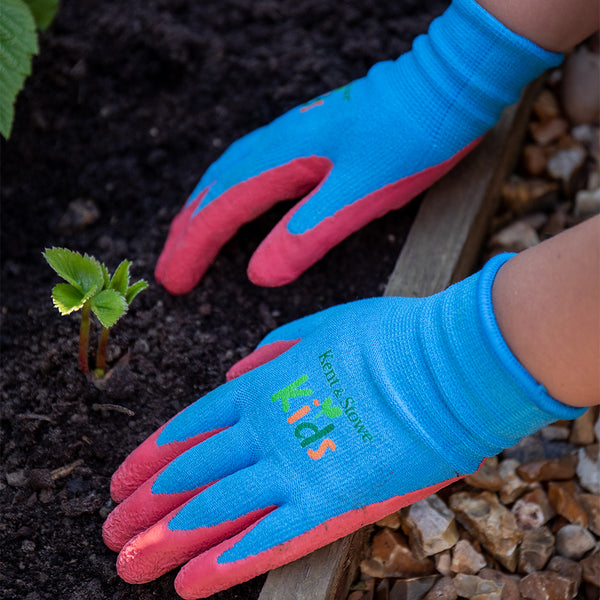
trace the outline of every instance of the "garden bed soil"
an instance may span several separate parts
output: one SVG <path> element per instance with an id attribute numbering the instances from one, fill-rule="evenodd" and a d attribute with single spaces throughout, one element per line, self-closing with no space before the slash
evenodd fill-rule
<path id="1" fill-rule="evenodd" d="M 1 279 L 0 598 L 24 600 L 175 599 L 172 573 L 144 586 L 127 585 L 115 575 L 115 555 L 102 544 L 101 525 L 113 505 L 109 497 L 109 476 L 135 446 L 177 411 L 224 381 L 226 369 L 245 355 L 275 326 L 337 303 L 381 294 L 414 216 L 417 203 L 373 223 L 336 248 L 292 285 L 277 289 L 256 288 L 247 281 L 245 269 L 253 250 L 289 206 L 281 206 L 246 227 L 227 245 L 198 287 L 188 295 L 175 298 L 153 282 L 152 272 L 171 221 L 204 169 L 235 139 L 299 103 L 364 74 L 370 64 L 399 55 L 445 6 L 445 2 L 324 2 L 320 0 L 207 1 L 177 0 L 92 3 L 88 0 L 63 0 L 54 24 L 41 38 L 41 52 L 19 100 L 11 140 L 2 144 Z M 112 365 L 122 359 L 102 391 L 77 370 L 78 316 L 61 317 L 50 301 L 51 286 L 59 280 L 40 256 L 44 247 L 63 246 L 95 255 L 113 270 L 123 258 L 133 260 L 133 277 L 150 280 L 151 288 L 136 298 L 130 313 L 112 331 L 108 357 Z M 263 577 L 214 596 L 222 600 L 257 598 Z M 70 218 L 72 203 L 85 207 L 83 221 Z M 98 408 L 104 403 L 131 410 L 132 416 L 121 410 Z"/>

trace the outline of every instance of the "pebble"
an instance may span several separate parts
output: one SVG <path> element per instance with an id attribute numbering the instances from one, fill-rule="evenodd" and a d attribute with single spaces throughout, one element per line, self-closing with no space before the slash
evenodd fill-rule
<path id="1" fill-rule="evenodd" d="M 514 471 L 519 464 L 541 459 L 546 458 L 545 450 L 543 442 L 540 436 L 533 435 L 522 438 L 516 445 L 502 451 L 502 457 L 506 460 L 513 460 L 517 461 L 517 465 L 512 470 Z M 510 466 L 506 465 L 502 467 L 505 471 Z M 500 475 L 504 478 L 502 471 Z"/>
<path id="2" fill-rule="evenodd" d="M 567 120 L 558 117 L 547 121 L 540 122 L 534 121 L 529 124 L 529 131 L 532 137 L 539 146 L 546 146 L 553 142 L 554 142 L 566 135 L 569 129 L 569 124 Z"/>
<path id="3" fill-rule="evenodd" d="M 568 600 L 575 597 L 577 589 L 571 580 L 553 571 L 543 571 L 529 574 L 520 581 L 519 590 L 522 597 L 526 600 Z"/>
<path id="4" fill-rule="evenodd" d="M 561 181 L 566 185 L 566 189 L 569 189 L 570 184 L 576 174 L 583 166 L 587 157 L 587 153 L 584 147 L 580 143 L 575 143 L 569 147 L 563 148 L 559 150 L 550 157 L 547 164 L 547 172 L 553 178 Z"/>
<path id="5" fill-rule="evenodd" d="M 548 497 L 542 488 L 538 488 L 526 494 L 515 502 L 511 510 L 515 516 L 518 524 L 523 530 L 534 529 L 540 527 L 549 521 L 556 513 L 549 500 Z"/>
<path id="6" fill-rule="evenodd" d="M 579 589 L 582 581 L 582 567 L 580 563 L 558 555 L 551 558 L 550 562 L 548 563 L 547 570 L 556 572 L 569 579 L 572 580 L 573 584 L 576 589 Z"/>
<path id="7" fill-rule="evenodd" d="M 569 524 L 560 528 L 556 535 L 556 550 L 558 554 L 566 558 L 577 560 L 581 559 L 585 554 L 595 547 L 595 540 L 592 534 L 585 528 L 579 525 Z"/>
<path id="8" fill-rule="evenodd" d="M 496 492 L 502 488 L 503 481 L 498 472 L 498 461 L 497 457 L 491 457 L 486 460 L 476 472 L 466 477 L 465 482 L 470 485 L 477 488 Z"/>
<path id="9" fill-rule="evenodd" d="M 527 574 L 542 570 L 552 555 L 554 548 L 554 537 L 548 527 L 543 527 L 525 531 L 521 545 L 519 555 L 518 571 Z"/>
<path id="10" fill-rule="evenodd" d="M 537 231 L 541 230 L 547 222 L 548 218 L 546 214 L 542 212 L 534 212 L 523 217 L 522 221 L 534 228 Z"/>
<path id="11" fill-rule="evenodd" d="M 588 147 L 594 151 L 594 148 L 597 144 L 597 131 L 595 127 L 589 123 L 584 123 L 575 126 L 571 130 L 571 136 L 577 141 Z"/>
<path id="12" fill-rule="evenodd" d="M 499 502 L 497 496 L 491 492 L 485 491 L 475 497 L 465 492 L 454 493 L 450 498 L 450 506 L 461 523 L 474 538 L 508 570 L 513 572 L 516 568 L 518 557 L 517 549 L 523 535 L 513 514 Z"/>
<path id="13" fill-rule="evenodd" d="M 398 530 L 401 525 L 400 516 L 398 512 L 395 512 L 391 514 L 376 522 L 376 525 L 380 527 L 386 527 L 393 530 Z"/>
<path id="14" fill-rule="evenodd" d="M 578 455 L 577 475 L 582 486 L 588 491 L 596 495 L 600 495 L 600 444 L 593 444 L 584 448 L 579 448 Z"/>
<path id="15" fill-rule="evenodd" d="M 100 217 L 100 211 L 92 199 L 77 199 L 70 202 L 66 211 L 59 220 L 57 228 L 60 233 L 65 234 L 71 234 L 82 231 L 86 228 L 95 223 Z"/>
<path id="16" fill-rule="evenodd" d="M 490 246 L 502 249 L 508 251 L 519 252 L 536 245 L 541 241 L 535 229 L 525 222 L 520 221 L 516 221 L 494 234 L 490 241 Z"/>
<path id="17" fill-rule="evenodd" d="M 545 172 L 548 158 L 547 153 L 544 148 L 535 144 L 527 144 L 523 149 L 521 159 L 524 169 L 529 175 L 536 176 L 542 175 Z"/>
<path id="18" fill-rule="evenodd" d="M 595 156 L 595 163 L 590 169 L 586 186 L 586 189 L 590 190 L 594 190 L 600 187 L 600 155 Z M 600 134 L 600 127 L 598 130 Z M 599 142 L 600 145 L 600 139 Z"/>
<path id="19" fill-rule="evenodd" d="M 479 576 L 485 579 L 491 580 L 503 584 L 502 595 L 501 600 L 519 600 L 520 598 L 518 584 L 520 577 L 508 575 L 500 571 L 487 567 L 479 571 Z"/>
<path id="20" fill-rule="evenodd" d="M 586 512 L 588 523 L 587 527 L 595 534 L 600 537 L 600 496 L 593 494 L 584 494 L 579 494 L 579 500 L 581 504 Z"/>
<path id="21" fill-rule="evenodd" d="M 535 461 L 524 464 L 520 466 L 516 469 L 517 474 L 526 482 L 536 482 L 554 480 L 565 480 L 572 479 L 575 475 L 577 463 L 577 455 L 566 455 L 561 457 Z"/>
<path id="22" fill-rule="evenodd" d="M 502 187 L 501 193 L 504 204 L 513 214 L 520 215 L 541 210 L 550 210 L 556 205 L 559 195 L 559 185 L 555 182 L 537 178 L 533 179 L 511 178 Z M 544 158 L 544 170 L 546 165 L 546 158 Z"/>
<path id="23" fill-rule="evenodd" d="M 532 109 L 534 115 L 541 121 L 547 121 L 561 116 L 561 110 L 557 99 L 554 93 L 545 87 L 538 95 L 533 104 Z"/>
<path id="24" fill-rule="evenodd" d="M 439 496 L 433 494 L 428 497 L 411 505 L 407 510 L 402 512 L 402 520 L 403 530 L 408 533 L 410 545 L 417 558 L 423 558 L 453 547 L 459 538 L 454 514 Z"/>
<path id="25" fill-rule="evenodd" d="M 450 550 L 446 550 L 437 554 L 433 557 L 435 561 L 436 569 L 438 572 L 445 576 L 452 574 L 451 566 L 452 560 L 452 555 Z"/>
<path id="26" fill-rule="evenodd" d="M 558 514 L 564 517 L 571 523 L 587 527 L 588 521 L 586 510 L 579 500 L 575 484 L 571 480 L 560 482 L 549 482 L 548 487 L 548 497 L 552 505 Z"/>
<path id="27" fill-rule="evenodd" d="M 12 487 L 22 487 L 26 486 L 28 481 L 27 476 L 24 470 L 22 469 L 16 471 L 5 474 L 7 484 Z"/>
<path id="28" fill-rule="evenodd" d="M 600 588 L 600 552 L 596 552 L 580 562 L 583 572 L 583 580 L 592 584 L 598 588 Z"/>
<path id="29" fill-rule="evenodd" d="M 517 473 L 517 469 L 521 463 L 514 459 L 506 459 L 500 463 L 499 469 L 499 473 L 503 481 L 503 485 L 499 493 L 500 499 L 503 504 L 511 504 L 527 491 L 531 490 L 531 484 L 523 480 Z"/>
<path id="30" fill-rule="evenodd" d="M 574 124 L 596 122 L 600 116 L 600 56 L 583 47 L 581 47 L 568 56 L 563 65 L 563 74 L 561 88 L 561 99 L 566 115 Z"/>
<path id="31" fill-rule="evenodd" d="M 575 196 L 575 201 L 574 214 L 579 217 L 588 218 L 595 215 L 600 214 L 600 188 L 593 190 L 579 190 Z"/>
<path id="32" fill-rule="evenodd" d="M 417 559 L 412 553 L 406 538 L 401 532 L 383 528 L 374 535 L 372 543 L 372 554 L 371 558 L 363 560 L 360 565 L 361 572 L 369 576 L 378 578 L 393 577 L 410 577 L 435 573 L 435 569 L 433 561 L 429 559 Z"/>
<path id="33" fill-rule="evenodd" d="M 476 551 L 470 542 L 466 540 L 459 540 L 452 549 L 452 559 L 450 569 L 453 573 L 476 574 L 486 566 L 486 561 L 482 554 Z"/>
<path id="34" fill-rule="evenodd" d="M 540 430 L 540 433 L 543 439 L 551 441 L 558 440 L 568 440 L 570 435 L 570 429 L 568 426 L 548 425 Z"/>
<path id="35" fill-rule="evenodd" d="M 438 574 L 432 576 L 404 579 L 396 581 L 389 593 L 389 600 L 422 600 L 432 588 L 439 578 Z M 376 591 L 375 597 L 379 600 L 380 596 Z"/>
<path id="36" fill-rule="evenodd" d="M 501 600 L 502 591 L 504 584 L 490 579 L 484 579 L 478 576 L 459 573 L 454 580 L 454 586 L 457 592 L 458 596 L 472 600 Z"/>
<path id="37" fill-rule="evenodd" d="M 445 576 L 438 580 L 424 598 L 424 600 L 457 600 L 458 595 L 454 586 L 454 581 L 452 577 Z"/>
<path id="38" fill-rule="evenodd" d="M 569 442 L 576 445 L 583 446 L 593 444 L 595 439 L 594 429 L 594 425 L 596 418 L 596 412 L 595 407 L 590 407 L 585 413 L 572 422 L 571 431 Z"/>

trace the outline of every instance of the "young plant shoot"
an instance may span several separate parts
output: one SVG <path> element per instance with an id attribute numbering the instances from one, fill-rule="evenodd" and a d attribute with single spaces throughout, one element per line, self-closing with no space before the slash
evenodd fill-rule
<path id="1" fill-rule="evenodd" d="M 49 248 L 42 253 L 49 265 L 68 283 L 59 283 L 54 286 L 52 293 L 53 302 L 63 316 L 81 310 L 81 321 L 79 343 L 79 367 L 84 374 L 89 372 L 88 356 L 90 312 L 96 316 L 102 327 L 99 339 L 94 374 L 99 377 L 103 377 L 106 370 L 106 351 L 110 328 L 125 314 L 136 295 L 148 287 L 146 280 L 140 280 L 129 286 L 130 277 L 129 272 L 131 262 L 126 260 L 122 261 L 111 277 L 106 266 L 93 257 L 63 248 Z"/>

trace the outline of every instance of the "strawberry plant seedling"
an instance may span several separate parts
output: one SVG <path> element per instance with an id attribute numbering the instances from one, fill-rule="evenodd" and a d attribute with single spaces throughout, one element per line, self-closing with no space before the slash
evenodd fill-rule
<path id="1" fill-rule="evenodd" d="M 125 314 L 136 295 L 148 287 L 146 280 L 140 280 L 130 286 L 129 270 L 132 262 L 126 260 L 122 261 L 111 277 L 106 266 L 93 257 L 74 252 L 65 248 L 49 248 L 42 253 L 49 265 L 68 283 L 59 283 L 54 286 L 52 293 L 53 302 L 63 316 L 81 310 L 81 321 L 79 343 L 79 367 L 85 373 L 89 372 L 88 354 L 90 315 L 94 313 L 102 327 L 98 344 L 94 374 L 98 377 L 103 377 L 106 369 L 106 351 L 110 328 Z"/>

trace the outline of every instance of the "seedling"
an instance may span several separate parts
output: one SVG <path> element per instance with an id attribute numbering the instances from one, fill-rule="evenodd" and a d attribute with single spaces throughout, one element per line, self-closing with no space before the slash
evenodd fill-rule
<path id="1" fill-rule="evenodd" d="M 129 286 L 129 271 L 131 262 L 126 260 L 122 261 L 111 277 L 106 266 L 93 257 L 74 252 L 65 248 L 49 248 L 42 253 L 49 265 L 68 283 L 59 283 L 54 286 L 52 293 L 53 302 L 63 316 L 81 310 L 81 319 L 78 360 L 81 371 L 85 373 L 89 372 L 88 356 L 90 313 L 94 314 L 102 326 L 98 344 L 94 374 L 98 377 L 103 377 L 106 370 L 106 351 L 110 328 L 125 314 L 136 295 L 148 287 L 146 280 L 140 280 Z"/>

